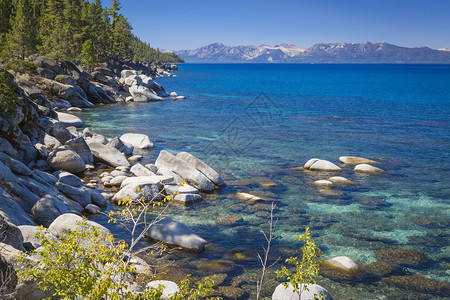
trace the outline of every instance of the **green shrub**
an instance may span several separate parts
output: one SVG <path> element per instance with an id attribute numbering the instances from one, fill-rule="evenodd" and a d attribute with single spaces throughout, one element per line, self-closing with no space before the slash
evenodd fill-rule
<path id="1" fill-rule="evenodd" d="M 324 256 L 311 238 L 311 234 L 309 228 L 305 227 L 305 233 L 297 238 L 297 240 L 304 243 L 301 248 L 302 254 L 302 259 L 300 260 L 296 257 L 291 257 L 286 259 L 286 263 L 295 264 L 296 269 L 294 273 L 291 273 L 287 267 L 282 266 L 281 270 L 276 270 L 277 277 L 286 277 L 289 282 L 294 288 L 295 292 L 301 294 L 306 289 L 308 284 L 315 284 L 316 282 L 314 278 L 319 275 L 320 271 L 321 263 L 318 259 Z M 285 287 L 288 288 L 288 283 L 284 283 Z"/>
<path id="2" fill-rule="evenodd" d="M 12 85 L 11 79 L 4 71 L 0 73 L 0 112 L 10 117 L 15 117 L 17 113 L 17 96 Z"/>

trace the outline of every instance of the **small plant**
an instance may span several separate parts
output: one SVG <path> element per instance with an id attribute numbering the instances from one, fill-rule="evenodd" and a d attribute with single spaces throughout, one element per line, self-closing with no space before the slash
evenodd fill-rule
<path id="1" fill-rule="evenodd" d="M 290 283 L 293 287 L 295 292 L 301 295 L 302 291 L 308 290 L 307 284 L 316 284 L 314 277 L 318 276 L 320 272 L 321 263 L 318 259 L 324 256 L 323 254 L 311 238 L 311 234 L 309 228 L 305 227 L 305 233 L 297 238 L 297 240 L 305 244 L 301 247 L 302 254 L 302 258 L 300 261 L 297 256 L 286 259 L 286 263 L 295 264 L 296 271 L 292 274 L 286 266 L 282 266 L 281 270 L 276 270 L 277 277 L 286 277 L 289 283 L 284 283 L 285 287 L 288 288 Z"/>
<path id="2" fill-rule="evenodd" d="M 28 255 L 24 253 L 19 257 L 19 261 L 24 267 L 18 270 L 20 280 L 37 280 L 40 289 L 44 291 L 52 291 L 49 299 L 56 297 L 63 299 L 78 299 L 81 295 L 81 299 L 152 299 L 162 295 L 161 289 L 148 290 L 143 294 L 138 295 L 126 290 L 129 284 L 125 279 L 135 268 L 124 259 L 127 245 L 123 242 L 116 243 L 112 235 L 102 233 L 98 227 L 88 225 L 85 219 L 77 228 L 62 236 L 60 240 L 49 239 L 43 228 L 38 232 L 37 237 L 41 238 L 42 250 L 38 254 L 40 256 L 39 263 L 35 265 L 28 259 Z M 37 254 L 32 251 L 32 255 Z"/>
<path id="3" fill-rule="evenodd" d="M 14 117 L 17 113 L 17 104 L 16 102 L 17 96 L 12 85 L 12 81 L 6 73 L 0 71 L 0 111 L 10 117 Z"/>

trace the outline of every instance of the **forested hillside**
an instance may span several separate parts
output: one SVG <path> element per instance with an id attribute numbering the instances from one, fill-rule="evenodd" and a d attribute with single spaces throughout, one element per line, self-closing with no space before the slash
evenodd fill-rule
<path id="1" fill-rule="evenodd" d="M 173 53 L 162 53 L 158 50 L 152 48 L 149 43 L 143 42 L 136 36 L 132 34 L 132 27 L 128 19 L 121 12 L 121 4 L 119 0 L 113 0 L 110 7 L 103 7 L 100 0 L 91 1 L 85 0 L 0 0 L 0 48 L 2 60 L 11 59 L 23 59 L 32 54 L 37 53 L 57 61 L 81 59 L 86 65 L 93 65 L 104 60 L 110 56 L 127 57 L 136 61 L 145 60 L 150 61 L 179 62 L 183 60 Z"/>

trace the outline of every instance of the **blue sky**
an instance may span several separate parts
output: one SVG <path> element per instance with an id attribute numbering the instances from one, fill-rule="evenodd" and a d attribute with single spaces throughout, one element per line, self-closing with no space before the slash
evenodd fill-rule
<path id="1" fill-rule="evenodd" d="M 225 1 L 203 0 L 160 0 L 154 1 L 122 0 L 122 11 L 130 20 L 137 35 L 155 47 L 174 50 L 193 49 L 215 42 L 221 42 L 227 45 L 257 45 L 264 44 L 271 45 L 285 43 L 308 47 L 319 42 L 350 42 L 354 43 L 367 41 L 386 42 L 406 47 L 423 46 L 434 48 L 450 48 L 450 0 L 354 0 L 281 0 L 277 1 L 255 0 L 229 0 Z M 111 0 L 103 0 L 102 3 L 109 6 Z"/>

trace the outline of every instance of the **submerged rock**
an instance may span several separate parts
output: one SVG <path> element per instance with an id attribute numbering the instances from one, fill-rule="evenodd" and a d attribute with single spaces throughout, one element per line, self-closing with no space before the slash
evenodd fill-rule
<path id="1" fill-rule="evenodd" d="M 265 200 L 255 195 L 249 193 L 241 192 L 237 192 L 236 195 L 237 198 L 243 200 L 251 202 L 261 202 L 265 201 Z"/>
<path id="2" fill-rule="evenodd" d="M 340 163 L 349 165 L 368 164 L 373 164 L 378 162 L 372 160 L 360 157 L 350 156 L 340 156 L 339 159 Z"/>
<path id="3" fill-rule="evenodd" d="M 333 176 L 329 178 L 328 177 L 328 181 L 330 181 L 335 184 L 354 184 L 354 182 L 344 177 L 340 176 Z"/>
<path id="4" fill-rule="evenodd" d="M 448 297 L 450 294 L 450 284 L 446 282 L 436 280 L 420 276 L 391 276 L 382 280 L 388 283 L 408 290 L 412 290 L 417 292 L 430 294 L 439 296 L 444 297 Z"/>
<path id="5" fill-rule="evenodd" d="M 186 206 L 191 205 L 202 200 L 203 200 L 202 196 L 198 194 L 189 194 L 185 193 L 183 194 L 179 194 L 174 196 L 173 199 L 174 202 L 177 203 L 181 204 Z"/>
<path id="6" fill-rule="evenodd" d="M 381 250 L 377 251 L 374 255 L 378 260 L 383 261 L 391 262 L 397 264 L 410 267 L 424 267 L 430 263 L 429 259 L 424 253 L 412 250 L 389 249 L 387 250 Z"/>
<path id="7" fill-rule="evenodd" d="M 227 216 L 222 216 L 216 219 L 216 223 L 222 225 L 242 225 L 244 222 L 243 218 L 241 216 L 233 215 L 225 215 Z"/>

